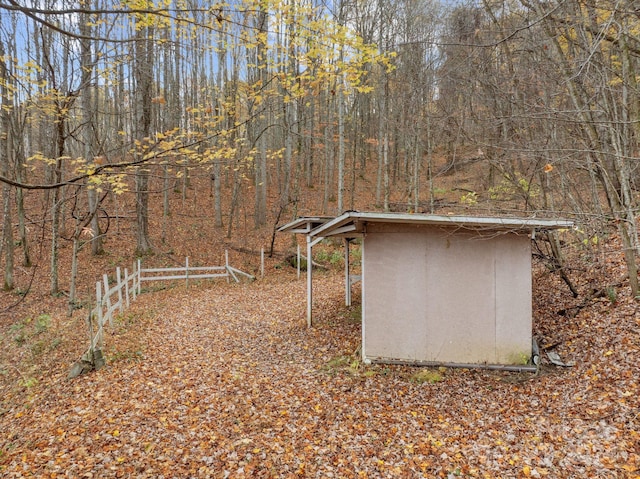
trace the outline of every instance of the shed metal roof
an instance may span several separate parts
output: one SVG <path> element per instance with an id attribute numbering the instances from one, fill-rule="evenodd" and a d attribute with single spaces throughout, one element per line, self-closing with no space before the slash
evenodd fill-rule
<path id="1" fill-rule="evenodd" d="M 306 234 L 317 227 L 322 225 L 329 221 L 335 219 L 335 217 L 325 216 L 315 216 L 311 217 L 300 217 L 293 221 L 282 226 L 277 229 L 278 232 L 285 232 Z"/>
<path id="2" fill-rule="evenodd" d="M 311 231 L 304 231 L 311 236 L 316 237 L 338 236 L 347 237 L 353 237 L 363 234 L 366 223 L 389 223 L 439 226 L 466 229 L 498 231 L 522 231 L 558 229 L 573 227 L 573 222 L 568 220 L 507 217 L 489 217 L 419 214 L 368 212 L 349 211 L 335 218 L 316 225 Z"/>

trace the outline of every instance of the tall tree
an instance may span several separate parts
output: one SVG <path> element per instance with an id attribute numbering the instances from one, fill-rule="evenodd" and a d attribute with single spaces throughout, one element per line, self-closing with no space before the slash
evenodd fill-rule
<path id="1" fill-rule="evenodd" d="M 136 26 L 135 41 L 135 67 L 134 71 L 135 83 L 135 130 L 134 134 L 136 146 L 135 151 L 135 160 L 141 162 L 150 143 L 152 108 L 153 65 L 154 55 L 153 35 L 154 31 L 152 26 L 145 25 L 139 18 Z M 149 178 L 150 172 L 147 166 L 143 166 L 137 169 L 135 180 L 136 206 L 136 223 L 137 229 L 136 242 L 136 251 L 139 256 L 149 253 L 152 249 L 149 237 Z"/>
<path id="2" fill-rule="evenodd" d="M 11 94 L 9 90 L 13 83 L 10 78 L 6 62 L 4 42 L 0 39 L 0 166 L 3 177 L 9 177 L 10 165 L 12 161 L 11 120 L 10 116 L 14 107 Z M 9 290 L 14 288 L 14 241 L 11 208 L 11 187 L 5 183 L 2 188 L 3 208 L 2 241 L 2 250 L 5 260 L 3 289 Z"/>

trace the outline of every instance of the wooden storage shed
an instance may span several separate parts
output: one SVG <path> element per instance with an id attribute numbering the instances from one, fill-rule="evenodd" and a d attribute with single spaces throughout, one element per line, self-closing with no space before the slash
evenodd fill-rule
<path id="1" fill-rule="evenodd" d="M 307 240 L 307 256 L 311 256 L 313 246 L 322 239 L 332 237 L 345 237 L 347 255 L 345 279 L 347 300 L 349 305 L 352 277 L 349 272 L 348 245 L 353 238 L 362 238 L 362 358 L 368 362 L 404 362 L 413 364 L 473 366 L 484 365 L 513 366 L 526 364 L 532 353 L 532 310 L 531 237 L 536 231 L 572 227 L 570 221 L 516 218 L 475 217 L 363 212 L 347 212 L 335 218 L 301 218 L 280 228 L 282 232 L 304 233 Z M 312 271 L 308 268 L 307 315 L 311 326 L 313 300 Z"/>

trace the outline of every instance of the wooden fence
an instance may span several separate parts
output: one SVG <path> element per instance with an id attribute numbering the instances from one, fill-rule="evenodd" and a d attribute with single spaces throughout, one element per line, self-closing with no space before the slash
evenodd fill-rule
<path id="1" fill-rule="evenodd" d="M 103 280 L 96 283 L 96 305 L 90 314 L 89 325 L 91 341 L 90 346 L 90 351 L 94 351 L 102 348 L 103 340 L 104 325 L 108 322 L 111 328 L 115 311 L 122 313 L 124 309 L 129 307 L 131 300 L 135 300 L 140 291 L 141 277 L 141 269 L 134 266 L 134 271 L 130 275 L 126 267 L 122 277 L 120 267 L 116 268 L 116 277 L 115 284 L 109 286 L 109 277 L 104 273 Z M 94 323 L 97 330 L 93 331 Z"/>
<path id="2" fill-rule="evenodd" d="M 107 274 L 103 274 L 103 280 L 96 283 L 96 304 L 89 314 L 88 319 L 89 336 L 90 342 L 88 350 L 74 366 L 69 375 L 73 377 L 92 369 L 98 369 L 104 365 L 104 359 L 101 353 L 104 341 L 104 329 L 107 322 L 111 328 L 115 313 L 121 314 L 141 292 L 141 283 L 145 281 L 176 280 L 185 280 L 187 287 L 190 279 L 203 279 L 226 278 L 228 282 L 232 280 L 239 283 L 239 275 L 252 279 L 255 277 L 229 265 L 228 252 L 225 252 L 225 266 L 198 267 L 190 266 L 188 256 L 185 260 L 185 266 L 169 268 L 143 268 L 140 259 L 135 263 L 132 274 L 125 267 L 123 276 L 120 267 L 116 268 L 116 277 L 111 283 Z"/>
<path id="3" fill-rule="evenodd" d="M 184 279 L 188 288 L 189 279 L 203 279 L 226 278 L 228 283 L 232 278 L 235 282 L 239 282 L 238 275 L 242 275 L 251 279 L 255 279 L 253 276 L 229 265 L 228 252 L 225 252 L 225 266 L 194 267 L 189 265 L 189 257 L 185 258 L 185 266 L 169 268 L 156 268 L 142 269 L 140 260 L 138 260 L 138 266 L 137 270 L 141 272 L 140 281 L 173 280 L 180 280 Z"/>

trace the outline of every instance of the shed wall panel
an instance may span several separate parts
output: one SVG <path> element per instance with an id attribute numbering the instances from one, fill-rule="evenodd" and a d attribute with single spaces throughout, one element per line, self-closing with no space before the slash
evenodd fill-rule
<path id="1" fill-rule="evenodd" d="M 531 333 L 531 290 L 529 238 L 512 234 L 492 236 L 443 228 L 406 225 L 377 224 L 367 228 L 364 244 L 365 254 L 363 309 L 363 350 L 368 358 L 443 362 L 516 364 L 524 352 L 530 351 Z"/>
<path id="2" fill-rule="evenodd" d="M 491 242 L 472 238 L 465 234 L 453 234 L 447 231 L 432 230 L 425 233 L 429 239 L 429 251 L 427 262 L 422 266 L 429 271 L 429 306 L 427 310 L 427 325 L 430 340 L 426 360 L 442 362 L 477 362 L 481 357 L 488 362 L 494 359 L 495 334 L 493 320 L 495 305 L 493 299 L 495 295 L 495 271 L 494 252 Z"/>
<path id="3" fill-rule="evenodd" d="M 416 334 L 416 324 L 424 324 L 426 312 L 428 308 L 426 289 L 427 273 L 424 267 L 426 260 L 426 237 L 421 234 L 408 234 L 376 235 L 365 241 L 364 250 L 365 264 L 363 270 L 363 299 L 366 303 L 363 307 L 363 318 L 365 318 L 363 347 L 368 355 L 393 358 L 400 354 L 407 359 L 417 359 L 423 356 L 427 346 L 426 334 Z M 394 247 L 389 247 L 390 242 Z"/>
<path id="4" fill-rule="evenodd" d="M 531 354 L 532 330 L 532 285 L 531 262 L 531 246 L 530 239 L 525 235 L 509 235 L 508 237 L 496 238 L 496 246 L 497 250 L 496 259 L 496 360 L 497 364 L 520 364 L 528 359 Z"/>

